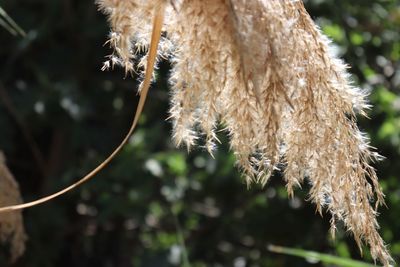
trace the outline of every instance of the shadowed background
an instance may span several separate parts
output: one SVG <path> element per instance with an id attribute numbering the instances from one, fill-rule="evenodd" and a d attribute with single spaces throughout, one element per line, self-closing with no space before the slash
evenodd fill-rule
<path id="1" fill-rule="evenodd" d="M 226 136 L 222 132 L 220 138 L 223 143 L 212 158 L 200 149 L 187 153 L 185 149 L 175 149 L 170 139 L 171 125 L 166 121 L 169 97 L 167 80 L 169 71 L 169 62 L 163 62 L 157 73 L 157 81 L 152 87 L 139 127 L 130 142 L 109 167 L 88 184 L 56 200 L 24 212 L 26 230 L 29 237 L 25 254 L 13 265 L 7 262 L 8 246 L 2 246 L 0 252 L 0 266 L 46 267 L 51 266 L 122 266 L 182 266 L 186 253 L 191 266 L 278 266 L 325 266 L 298 258 L 271 253 L 266 249 L 269 244 L 288 246 L 359 259 L 359 253 L 354 241 L 341 228 L 333 242 L 328 233 L 330 219 L 328 213 L 321 219 L 315 212 L 315 207 L 306 201 L 307 189 L 297 191 L 295 199 L 288 199 L 280 174 L 275 174 L 265 189 L 255 185 L 248 190 L 234 164 L 234 159 L 226 144 Z M 25 201 L 33 200 L 72 183 L 105 158 L 127 131 L 137 103 L 136 90 L 136 77 L 125 77 L 122 69 L 106 72 L 100 71 L 104 57 L 112 51 L 104 45 L 109 29 L 105 18 L 91 1 L 65 0 L 56 1 L 34 0 L 16 0 L 12 1 L 0 1 L 0 5 L 28 33 L 25 38 L 11 36 L 5 29 L 0 28 L 0 146 L 7 157 L 9 167 L 18 181 Z M 369 115 L 371 120 L 360 120 L 360 128 L 369 132 L 373 144 L 387 160 L 376 165 L 389 209 L 382 207 L 380 216 L 381 232 L 396 261 L 400 261 L 400 190 L 398 178 L 400 171 L 400 32 L 400 3 L 396 0 L 351 1 L 316 0 L 305 2 L 309 12 L 325 33 L 333 39 L 341 56 L 352 66 L 350 70 L 356 83 L 371 90 L 371 102 L 374 106 Z M 366 251 L 364 261 L 371 260 Z"/>

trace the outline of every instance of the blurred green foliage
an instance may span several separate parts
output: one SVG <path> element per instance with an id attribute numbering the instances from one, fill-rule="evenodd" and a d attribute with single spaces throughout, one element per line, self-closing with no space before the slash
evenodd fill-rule
<path id="1" fill-rule="evenodd" d="M 107 169 L 86 185 L 50 203 L 24 211 L 25 223 L 29 237 L 26 253 L 14 266 L 44 267 L 57 266 L 139 267 L 186 266 L 200 267 L 211 266 L 255 267 L 260 266 L 325 266 L 322 262 L 310 263 L 302 259 L 269 252 L 267 246 L 273 244 L 312 250 L 348 258 L 361 259 L 353 240 L 341 228 L 335 242 L 328 235 L 329 215 L 322 218 L 315 214 L 315 207 L 306 201 L 308 189 L 298 190 L 295 199 L 288 199 L 281 177 L 277 173 L 265 188 L 254 186 L 248 190 L 234 164 L 234 159 L 226 145 L 226 137 L 222 132 L 220 138 L 224 141 L 213 159 L 201 148 L 188 154 L 184 149 L 175 149 L 170 138 L 171 127 L 167 121 L 168 99 L 168 61 L 160 65 L 158 78 L 152 89 L 138 129 L 129 144 Z M 125 77 L 122 69 L 104 73 L 100 71 L 104 57 L 111 51 L 102 45 L 106 40 L 109 29 L 104 16 L 99 13 L 92 1 L 64 0 L 57 1 L 35 0 L 0 1 L 0 5 L 26 32 L 26 38 L 12 36 L 4 29 L 0 27 L 0 147 L 7 155 L 9 165 L 19 182 L 24 198 L 28 201 L 57 190 L 75 181 L 102 160 L 118 143 L 127 129 L 137 103 L 135 78 Z M 310 0 L 305 2 L 310 13 L 324 32 L 332 38 L 339 54 L 350 64 L 355 83 L 371 91 L 371 101 L 374 106 L 369 113 L 370 120 L 360 119 L 361 128 L 369 132 L 372 144 L 387 159 L 376 165 L 387 199 L 387 206 L 380 209 L 381 232 L 396 260 L 400 262 L 400 189 L 398 177 L 400 170 L 400 4 L 398 0 L 340 0 Z M 7 246 L 2 246 L 0 256 L 0 266 L 7 266 Z M 364 261 L 371 261 L 366 251 Z"/>
<path id="2" fill-rule="evenodd" d="M 301 257 L 308 261 L 308 262 L 313 263 L 321 262 L 325 264 L 330 264 L 341 267 L 373 267 L 377 265 L 365 263 L 361 261 L 358 261 L 347 258 L 329 255 L 330 254 L 325 254 L 312 251 L 307 251 L 300 249 L 295 249 L 271 245 L 268 247 L 269 251 L 282 254 L 293 256 Z"/>

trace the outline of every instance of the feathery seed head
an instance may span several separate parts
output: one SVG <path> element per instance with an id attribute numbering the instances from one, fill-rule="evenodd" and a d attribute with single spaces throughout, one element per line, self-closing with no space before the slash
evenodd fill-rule
<path id="1" fill-rule="evenodd" d="M 12 212 L 8 212 L 0 215 L 0 242 L 5 243 L 9 243 L 10 245 L 11 262 L 13 262 L 24 253 L 25 249 L 25 242 L 27 238 L 25 232 L 23 223 L 22 212 L 20 211 L 14 211 Z M 18 204 L 22 202 L 19 190 L 19 186 L 5 164 L 6 164 L 4 155 L 0 150 L 0 206 L 5 206 L 9 205 Z"/>
<path id="2" fill-rule="evenodd" d="M 247 182 L 257 181 L 265 184 L 273 172 L 283 166 L 284 177 L 289 195 L 306 180 L 311 185 L 310 200 L 315 203 L 319 212 L 326 208 L 331 214 L 331 231 L 334 236 L 336 220 L 341 220 L 352 233 L 359 246 L 365 241 L 370 247 L 372 257 L 389 266 L 392 260 L 382 239 L 377 232 L 376 209 L 371 207 L 370 200 L 376 197 L 376 205 L 384 203 L 383 195 L 374 169 L 368 163 L 379 158 L 368 143 L 368 139 L 356 126 L 356 114 L 364 115 L 367 108 L 366 93 L 350 83 L 346 65 L 336 57 L 328 39 L 323 35 L 305 10 L 302 1 L 279 0 L 176 0 L 167 2 L 164 29 L 165 34 L 159 45 L 159 55 L 170 58 L 174 66 L 170 77 L 171 89 L 171 101 L 170 116 L 173 126 L 173 138 L 177 145 L 185 144 L 189 149 L 198 142 L 200 136 L 204 134 L 206 150 L 212 153 L 218 140 L 215 131 L 219 124 L 224 125 L 230 137 L 230 145 Z M 109 17 L 112 30 L 109 42 L 117 58 L 106 66 L 120 64 L 129 72 L 133 67 L 132 60 L 137 52 L 147 48 L 150 40 L 152 10 L 163 1 L 127 0 L 99 0 L 99 5 Z"/>

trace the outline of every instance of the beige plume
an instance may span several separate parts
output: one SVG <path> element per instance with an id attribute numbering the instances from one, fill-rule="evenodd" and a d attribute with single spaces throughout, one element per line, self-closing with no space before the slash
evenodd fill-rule
<path id="1" fill-rule="evenodd" d="M 335 233 L 335 221 L 341 220 L 353 234 L 360 248 L 364 240 L 369 245 L 372 257 L 379 260 L 387 267 L 393 262 L 377 229 L 376 208 L 385 201 L 375 171 L 369 164 L 380 157 L 368 144 L 368 139 L 356 126 L 356 114 L 366 115 L 364 111 L 368 106 L 365 92 L 351 84 L 345 64 L 335 56 L 327 38 L 323 35 L 305 10 L 302 1 L 290 0 L 173 0 L 169 1 L 153 0 L 101 0 L 97 2 L 108 16 L 112 30 L 109 41 L 115 52 L 105 66 L 120 64 L 129 72 L 133 70 L 133 58 L 149 45 L 151 26 L 148 13 L 163 2 L 167 3 L 163 30 L 165 34 L 160 42 L 159 57 L 169 57 L 174 66 L 170 78 L 172 92 L 170 115 L 173 125 L 173 137 L 177 145 L 185 144 L 189 149 L 203 140 L 208 151 L 212 153 L 218 140 L 215 132 L 220 125 L 226 129 L 230 137 L 230 145 L 247 182 L 257 181 L 265 184 L 275 169 L 283 171 L 289 195 L 293 195 L 295 187 L 307 182 L 311 185 L 310 198 L 321 214 L 324 208 L 332 214 L 332 233 Z M 375 209 L 369 202 L 375 198 Z"/>
<path id="2" fill-rule="evenodd" d="M 0 242 L 10 244 L 11 261 L 14 261 L 24 253 L 25 249 L 25 242 L 27 238 L 25 232 L 23 222 L 22 211 L 12 211 L 6 213 L 0 214 Z M 4 154 L 0 150 L 0 206 L 4 206 L 18 204 L 22 202 L 18 184 L 9 170 L 6 165 Z"/>

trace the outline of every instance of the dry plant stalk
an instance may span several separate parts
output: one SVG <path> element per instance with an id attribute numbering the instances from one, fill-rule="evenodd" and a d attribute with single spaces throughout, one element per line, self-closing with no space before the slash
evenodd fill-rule
<path id="1" fill-rule="evenodd" d="M 150 44 L 151 16 L 154 9 L 165 4 L 164 34 L 159 45 L 159 57 L 170 57 L 173 67 L 170 79 L 172 90 L 170 117 L 173 123 L 173 137 L 177 145 L 185 144 L 189 149 L 203 139 L 208 152 L 212 153 L 218 140 L 215 133 L 220 122 L 226 128 L 230 136 L 231 147 L 248 183 L 253 181 L 265 184 L 275 169 L 283 171 L 289 195 L 293 195 L 294 188 L 305 182 L 311 184 L 310 197 L 321 214 L 324 208 L 332 214 L 331 224 L 334 235 L 337 220 L 343 221 L 348 230 L 352 232 L 361 251 L 363 241 L 369 245 L 372 257 L 388 267 L 393 261 L 378 232 L 377 207 L 385 202 L 375 171 L 368 163 L 380 157 L 369 146 L 367 137 L 356 126 L 356 114 L 365 115 L 364 110 L 369 107 L 366 101 L 366 93 L 352 85 L 344 63 L 335 57 L 328 40 L 319 30 L 306 11 L 301 1 L 285 0 L 97 0 L 99 6 L 108 16 L 112 29 L 109 42 L 115 51 L 103 67 L 122 65 L 127 72 L 135 71 L 133 60 Z M 139 69 L 146 71 L 145 56 L 139 59 Z M 370 202 L 375 198 L 375 208 Z"/>
<path id="2" fill-rule="evenodd" d="M 23 222 L 22 211 L 11 211 L 13 212 L 4 213 L 0 215 L 0 243 L 9 243 L 10 245 L 11 262 L 13 262 L 23 254 L 25 250 L 25 242 L 27 238 L 25 232 Z M 17 204 L 21 203 L 22 201 L 19 190 L 18 184 L 8 169 L 5 163 L 5 158 L 2 152 L 0 150 L 0 205 L 3 206 Z"/>
<path id="3" fill-rule="evenodd" d="M 72 184 L 54 193 L 30 202 L 14 205 L 4 206 L 0 206 L 0 214 L 12 211 L 20 210 L 42 204 L 58 197 L 72 190 L 88 181 L 105 168 L 122 149 L 129 140 L 135 129 L 144 106 L 151 81 L 151 77 L 154 70 L 158 50 L 158 46 L 161 36 L 165 10 L 163 1 L 154 6 L 152 12 L 153 22 L 150 45 L 146 58 L 146 63 L 142 62 L 146 67 L 145 76 L 139 90 L 141 93 L 138 105 L 130 127 L 124 138 L 116 148 L 112 151 L 108 157 L 80 179 Z M 130 71 L 130 65 L 125 65 L 126 69 Z M 111 38 L 110 41 L 114 41 Z"/>

